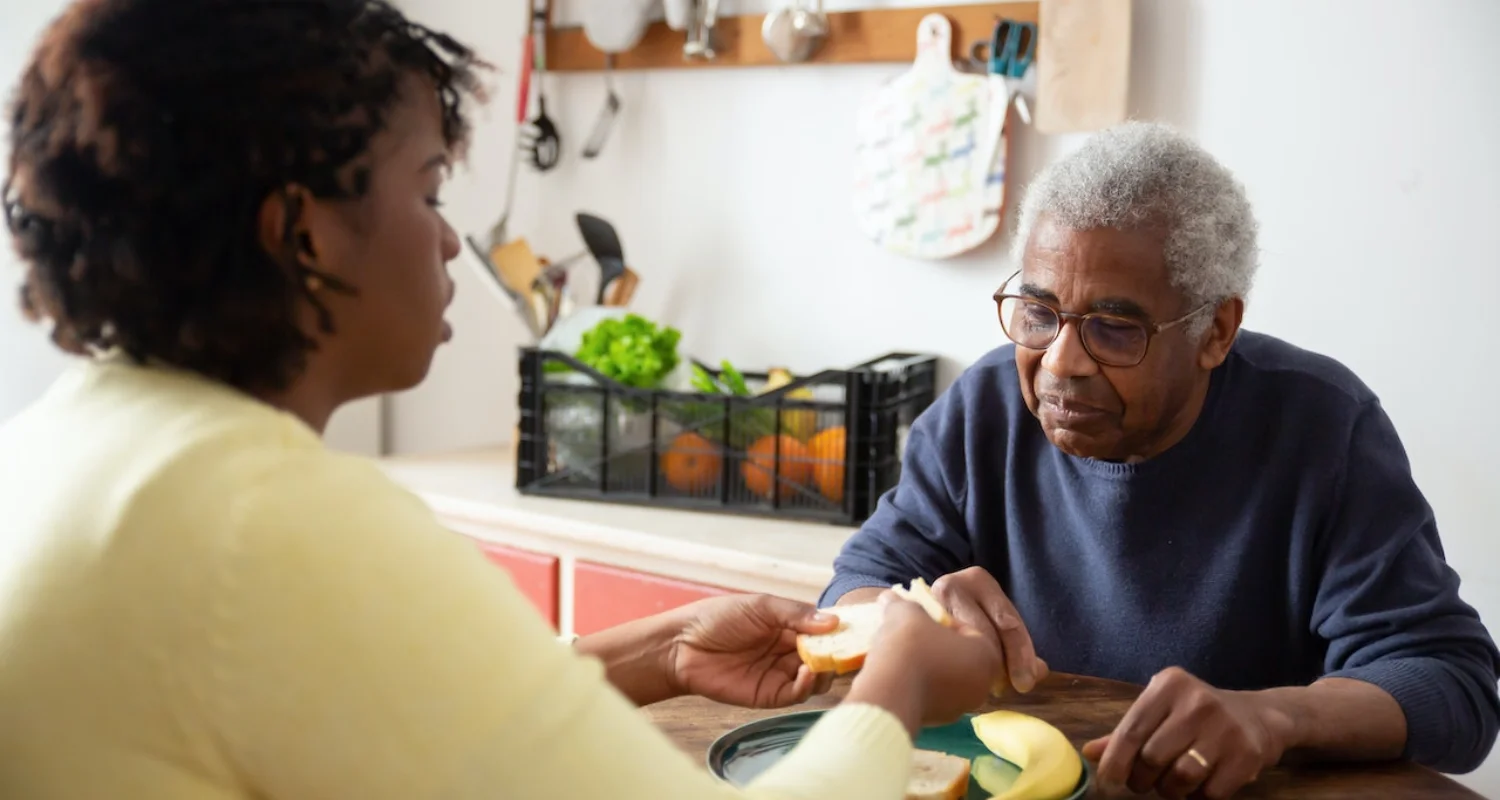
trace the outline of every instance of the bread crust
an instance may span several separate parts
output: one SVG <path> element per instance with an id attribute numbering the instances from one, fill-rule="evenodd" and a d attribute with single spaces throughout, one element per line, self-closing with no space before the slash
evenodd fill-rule
<path id="1" fill-rule="evenodd" d="M 813 673 L 832 673 L 838 675 L 848 674 L 862 669 L 866 659 L 867 651 L 850 656 L 841 657 L 833 653 L 819 652 L 815 649 L 815 644 L 824 641 L 823 637 L 834 636 L 843 633 L 842 629 L 829 634 L 799 634 L 796 639 L 798 655 Z M 954 623 L 950 614 L 937 600 L 924 580 L 917 578 L 912 581 L 910 589 L 897 585 L 892 587 L 892 591 L 902 598 L 918 604 L 938 623 L 951 628 Z M 829 611 L 838 616 L 838 606 Z"/>
<path id="2" fill-rule="evenodd" d="M 832 673 L 838 675 L 848 674 L 862 669 L 867 655 L 867 650 L 850 655 L 841 655 L 836 652 L 820 651 L 814 647 L 819 643 L 825 642 L 829 636 L 848 635 L 841 622 L 841 628 L 829 634 L 799 634 L 796 639 L 797 652 L 803 663 L 814 673 Z"/>
<path id="3" fill-rule="evenodd" d="M 940 761 L 953 764 L 953 774 L 950 783 L 937 791 L 918 792 L 909 784 L 903 800 L 964 800 L 967 796 L 972 763 L 968 759 L 940 751 L 930 751 L 918 750 L 913 753 L 914 770 L 917 761 L 923 754 Z M 957 768 L 961 762 L 962 768 Z"/>
<path id="4" fill-rule="evenodd" d="M 809 635 L 803 634 L 797 636 L 796 643 L 799 656 L 804 664 L 814 673 L 835 672 L 835 665 L 831 656 L 813 652 L 811 648 Z"/>

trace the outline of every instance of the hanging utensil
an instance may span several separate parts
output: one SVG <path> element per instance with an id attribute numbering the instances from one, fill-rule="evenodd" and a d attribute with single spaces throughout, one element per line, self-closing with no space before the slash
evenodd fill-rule
<path id="1" fill-rule="evenodd" d="M 539 85 L 537 94 L 539 111 L 538 116 L 531 123 L 535 131 L 535 136 L 531 143 L 532 157 L 532 165 L 539 171 L 545 172 L 554 168 L 559 161 L 561 150 L 561 138 L 557 126 L 547 113 L 545 96 Z"/>
<path id="2" fill-rule="evenodd" d="M 691 23 L 695 10 L 694 0 L 662 0 L 666 25 L 673 31 L 685 31 Z"/>
<path id="3" fill-rule="evenodd" d="M 616 231 L 610 223 L 596 216 L 581 212 L 576 215 L 576 220 L 586 245 L 600 267 L 600 279 L 595 303 L 603 304 L 610 284 L 624 273 L 625 269 L 622 247 Z"/>
<path id="4" fill-rule="evenodd" d="M 623 52 L 636 48 L 650 24 L 653 9 L 657 4 L 657 0 L 574 0 L 574 6 L 580 6 L 578 12 L 586 39 L 594 49 L 606 54 Z"/>
<path id="5" fill-rule="evenodd" d="M 717 57 L 715 38 L 719 7 L 719 0 L 695 0 L 694 18 L 689 23 L 688 35 L 683 50 L 684 58 L 700 57 L 710 61 Z"/>
<path id="6" fill-rule="evenodd" d="M 830 32 L 828 19 L 822 8 L 822 0 L 817 0 L 810 8 L 805 0 L 794 0 L 794 5 L 784 7 L 767 15 L 762 24 L 762 37 L 769 50 L 782 62 L 796 63 L 807 61 L 820 49 Z"/>
<path id="7" fill-rule="evenodd" d="M 621 102 L 614 89 L 613 74 L 615 55 L 612 51 L 605 54 L 605 79 L 607 90 L 605 105 L 597 119 L 583 151 L 583 156 L 587 159 L 594 159 L 600 154 L 621 107 Z"/>
<path id="8" fill-rule="evenodd" d="M 1021 81 L 1026 75 L 1032 64 L 1038 37 L 1038 29 L 1035 23 L 1014 21 L 1002 18 L 996 21 L 990 40 L 975 41 L 970 47 L 970 62 L 989 75 L 1000 76 L 1007 94 L 1007 106 L 1013 99 L 1024 123 L 1030 124 L 1031 120 L 1029 107 L 1019 88 Z"/>
<path id="9" fill-rule="evenodd" d="M 545 0 L 539 0 L 533 5 L 531 35 L 534 41 L 533 50 L 534 54 L 532 79 L 536 82 L 538 114 L 531 122 L 531 135 L 526 142 L 531 152 L 532 166 L 543 173 L 557 166 L 561 151 L 561 139 L 559 129 L 547 112 L 545 94 L 546 56 L 546 36 L 549 25 L 549 3 Z"/>
<path id="10" fill-rule="evenodd" d="M 517 97 L 516 129 L 508 175 L 504 209 L 499 219 L 489 231 L 489 247 L 493 248 L 504 243 L 508 237 L 508 223 L 512 208 L 521 154 L 529 145 L 524 141 L 522 136 L 529 99 L 529 89 L 534 55 L 533 40 L 529 34 L 523 37 L 523 53 Z"/>

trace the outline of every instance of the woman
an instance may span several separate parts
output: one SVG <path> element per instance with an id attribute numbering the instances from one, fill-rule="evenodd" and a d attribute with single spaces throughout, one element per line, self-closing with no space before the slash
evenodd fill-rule
<path id="1" fill-rule="evenodd" d="M 711 778 L 633 711 L 636 705 L 691 691 L 733 703 L 778 707 L 805 699 L 814 685 L 792 648 L 795 632 L 830 628 L 809 606 L 766 597 L 715 599 L 562 645 L 507 580 L 367 461 L 326 451 L 318 436 L 333 411 L 348 400 L 417 385 L 449 331 L 442 314 L 454 291 L 444 267 L 460 247 L 437 207 L 444 174 L 462 146 L 477 62 L 459 43 L 409 22 L 382 0 L 80 0 L 46 32 L 15 93 L 5 203 L 8 226 L 26 270 L 20 302 L 80 364 L 0 432 L 0 565 L 0 796 L 29 798 L 520 798 L 901 797 L 913 731 L 925 721 L 946 720 L 982 702 L 999 657 L 984 640 L 938 627 L 910 603 L 891 602 L 878 642 L 848 695 L 785 761 L 742 793 Z"/>

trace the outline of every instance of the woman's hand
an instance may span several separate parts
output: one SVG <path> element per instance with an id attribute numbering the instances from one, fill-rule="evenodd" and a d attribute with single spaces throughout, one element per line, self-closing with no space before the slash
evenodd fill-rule
<path id="1" fill-rule="evenodd" d="M 830 632 L 838 625 L 835 617 L 818 613 L 816 608 L 806 603 L 764 595 L 732 595 L 701 600 L 670 613 L 682 614 L 682 626 L 668 651 L 667 666 L 669 680 L 678 693 L 697 695 L 728 704 L 759 708 L 775 708 L 795 704 L 826 688 L 829 682 L 816 680 L 797 654 L 796 638 L 799 633 L 818 634 Z"/>
<path id="2" fill-rule="evenodd" d="M 1002 682 L 1023 693 L 1028 692 L 1050 674 L 1049 666 L 1037 655 L 1028 630 L 1019 612 L 992 575 L 981 567 L 970 567 L 960 571 L 941 576 L 932 585 L 933 594 L 961 627 L 984 635 L 1001 653 L 1002 661 L 994 691 L 997 695 L 1003 689 Z M 873 587 L 851 590 L 839 600 L 837 605 L 855 604 L 874 601 L 889 590 Z"/>
<path id="3" fill-rule="evenodd" d="M 878 597 L 886 605 L 883 621 L 862 669 L 855 679 L 845 701 L 875 704 L 893 713 L 914 737 L 923 725 L 948 723 L 982 706 L 988 698 L 991 681 L 1002 665 L 999 649 L 985 635 L 956 621 L 954 629 L 937 624 L 919 605 L 899 598 L 887 590 Z"/>

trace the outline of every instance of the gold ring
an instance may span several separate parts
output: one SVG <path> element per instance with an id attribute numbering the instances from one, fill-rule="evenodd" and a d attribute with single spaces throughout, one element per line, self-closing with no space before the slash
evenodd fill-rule
<path id="1" fill-rule="evenodd" d="M 1205 770 L 1209 769 L 1209 763 L 1205 757 L 1194 748 L 1190 748 L 1185 754 L 1198 762 Z"/>

